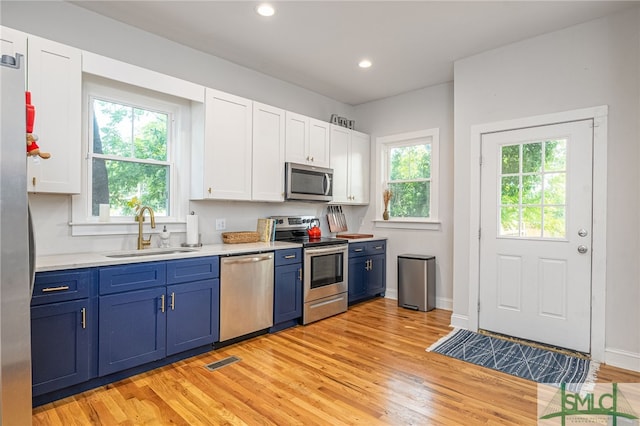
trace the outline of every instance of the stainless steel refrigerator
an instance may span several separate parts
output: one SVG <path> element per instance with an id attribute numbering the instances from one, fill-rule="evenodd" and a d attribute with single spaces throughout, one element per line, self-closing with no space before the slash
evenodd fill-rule
<path id="1" fill-rule="evenodd" d="M 16 53 L 15 57 L 2 54 L 0 65 L 0 288 L 0 425 L 30 425 L 32 412 L 31 372 L 30 303 L 32 290 L 34 261 L 33 242 L 29 216 L 26 186 L 26 126 L 24 57 Z"/>

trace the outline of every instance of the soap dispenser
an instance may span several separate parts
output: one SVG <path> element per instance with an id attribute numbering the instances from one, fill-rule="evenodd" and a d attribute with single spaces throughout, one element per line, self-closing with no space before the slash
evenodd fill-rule
<path id="1" fill-rule="evenodd" d="M 165 224 L 162 231 L 159 235 L 160 239 L 160 247 L 163 248 L 167 248 L 169 247 L 169 243 L 170 233 L 167 229 Z"/>

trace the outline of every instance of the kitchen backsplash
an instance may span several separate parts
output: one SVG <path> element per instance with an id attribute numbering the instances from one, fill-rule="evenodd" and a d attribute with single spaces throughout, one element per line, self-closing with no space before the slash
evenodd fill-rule
<path id="1" fill-rule="evenodd" d="M 38 256 L 69 253 L 131 250 L 136 248 L 136 235 L 80 236 L 72 236 L 69 224 L 71 220 L 71 196 L 30 194 L 29 199 L 33 218 L 36 237 L 36 247 Z M 199 230 L 203 244 L 216 244 L 222 242 L 221 233 L 227 231 L 255 230 L 258 218 L 276 215 L 314 215 L 320 218 L 322 235 L 331 235 L 326 218 L 327 205 L 319 203 L 290 202 L 280 203 L 264 203 L 233 201 L 190 201 L 188 211 L 194 211 L 199 217 Z M 344 206 L 343 209 L 348 221 L 350 232 L 359 232 L 360 224 L 366 212 L 366 206 Z M 186 237 L 185 233 L 173 232 L 170 238 L 170 246 L 177 246 L 184 242 Z M 225 219 L 226 230 L 215 230 L 216 219 Z M 153 247 L 157 247 L 159 243 L 159 236 L 155 235 L 151 238 Z M 153 231 L 157 235 L 162 229 L 161 224 Z M 149 231 L 145 224 L 145 235 Z"/>

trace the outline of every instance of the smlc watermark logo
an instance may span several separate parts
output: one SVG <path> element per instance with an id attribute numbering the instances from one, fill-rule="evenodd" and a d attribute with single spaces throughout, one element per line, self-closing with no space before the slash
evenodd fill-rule
<path id="1" fill-rule="evenodd" d="M 583 385 L 569 384 L 538 384 L 538 425 L 604 424 L 602 425 L 618 426 L 639 425 L 640 399 L 640 384 L 634 383 L 620 383 L 597 384 L 587 391 Z"/>

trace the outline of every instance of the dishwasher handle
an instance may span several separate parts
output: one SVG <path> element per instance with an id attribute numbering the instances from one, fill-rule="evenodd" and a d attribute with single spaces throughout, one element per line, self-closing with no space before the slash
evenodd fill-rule
<path id="1" fill-rule="evenodd" d="M 270 253 L 265 255 L 245 256 L 234 258 L 226 258 L 222 260 L 223 264 L 227 265 L 236 264 L 240 264 L 255 263 L 272 259 L 274 255 Z"/>

